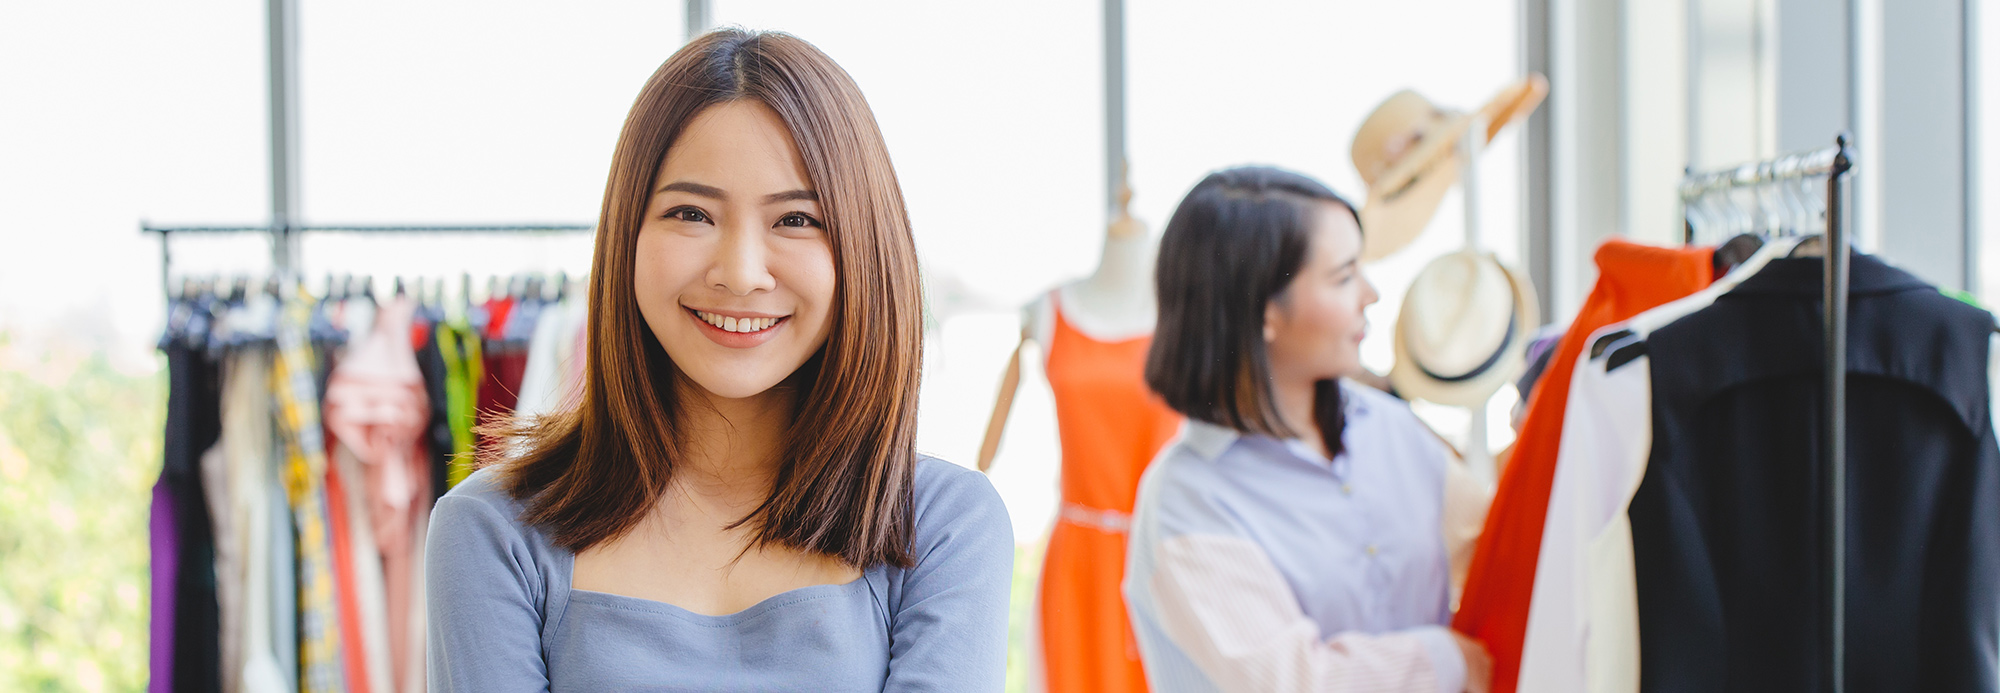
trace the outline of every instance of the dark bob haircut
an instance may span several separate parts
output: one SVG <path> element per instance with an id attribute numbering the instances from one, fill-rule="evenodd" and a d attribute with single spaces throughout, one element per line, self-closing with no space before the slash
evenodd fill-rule
<path id="1" fill-rule="evenodd" d="M 1185 196 L 1167 224 L 1160 245 L 1155 280 L 1159 306 L 1158 321 L 1145 368 L 1146 382 L 1171 408 L 1192 419 L 1247 432 L 1283 437 L 1297 437 L 1279 421 L 1270 382 L 1270 363 L 1263 337 L 1266 304 L 1283 296 L 1311 247 L 1313 211 L 1319 204 L 1337 203 L 1359 219 L 1352 204 L 1319 182 L 1300 174 L 1260 165 L 1228 169 L 1209 174 Z M 1330 379 L 1315 384 L 1314 418 L 1329 454 L 1341 453 L 1342 405 L 1338 383 Z"/>

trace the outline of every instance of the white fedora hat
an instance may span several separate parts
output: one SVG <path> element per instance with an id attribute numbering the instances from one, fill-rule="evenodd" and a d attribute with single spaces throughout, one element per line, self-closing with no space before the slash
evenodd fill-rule
<path id="1" fill-rule="evenodd" d="M 1394 332 L 1395 363 L 1390 373 L 1391 382 L 1402 397 L 1464 407 L 1479 407 L 1523 369 L 1525 349 L 1538 324 L 1537 301 L 1533 288 L 1522 273 L 1509 269 L 1491 253 L 1463 250 L 1434 259 L 1417 275 L 1405 296 Z"/>

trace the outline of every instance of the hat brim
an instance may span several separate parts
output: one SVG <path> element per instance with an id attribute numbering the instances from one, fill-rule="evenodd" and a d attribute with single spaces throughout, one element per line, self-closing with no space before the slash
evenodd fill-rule
<path id="1" fill-rule="evenodd" d="M 1388 377 L 1399 395 L 1406 399 L 1419 399 L 1440 404 L 1473 408 L 1481 407 L 1500 389 L 1520 374 L 1525 366 L 1525 352 L 1535 330 L 1539 326 L 1538 303 L 1532 283 L 1522 274 L 1487 254 L 1487 260 L 1496 263 L 1509 279 L 1514 295 L 1514 319 L 1519 327 L 1500 348 L 1501 356 L 1493 366 L 1478 376 L 1461 381 L 1445 382 L 1432 377 L 1419 367 L 1405 344 L 1404 323 L 1412 311 L 1411 294 L 1406 294 L 1394 333 L 1395 362 Z"/>
<path id="2" fill-rule="evenodd" d="M 1360 214 L 1364 233 L 1363 261 L 1370 262 L 1387 257 L 1412 243 L 1425 229 L 1451 187 L 1458 181 L 1462 162 L 1458 154 L 1460 141 L 1475 120 L 1472 114 L 1452 114 L 1443 125 L 1426 134 L 1424 140 L 1377 179 Z M 1532 72 L 1526 78 L 1503 89 L 1477 112 L 1487 123 L 1485 140 L 1489 141 L 1508 124 L 1531 113 L 1541 102 L 1549 89 L 1546 78 Z"/>
<path id="3" fill-rule="evenodd" d="M 1379 187 L 1371 189 L 1359 216 L 1363 232 L 1363 262 L 1372 262 L 1388 257 L 1412 243 L 1427 227 L 1446 195 L 1460 178 L 1461 161 L 1455 144 L 1471 122 L 1469 117 L 1460 116 L 1451 126 L 1451 136 L 1422 143 L 1412 156 L 1421 156 L 1430 161 L 1430 166 L 1401 175 L 1402 184 L 1395 188 Z"/>
<path id="4" fill-rule="evenodd" d="M 1502 89 L 1478 111 L 1487 124 L 1486 141 L 1490 143 L 1507 125 L 1531 114 L 1546 97 L 1549 87 L 1547 79 L 1540 74 L 1531 72 L 1522 80 Z"/>

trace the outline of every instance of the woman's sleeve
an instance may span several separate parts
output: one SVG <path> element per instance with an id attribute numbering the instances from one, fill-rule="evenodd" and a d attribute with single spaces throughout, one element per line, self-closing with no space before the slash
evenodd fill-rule
<path id="1" fill-rule="evenodd" d="M 1158 544 L 1151 586 L 1163 631 L 1222 691 L 1459 693 L 1464 687 L 1464 661 L 1446 628 L 1430 626 L 1376 635 L 1341 633 L 1323 639 L 1317 624 L 1304 614 L 1285 579 L 1261 548 L 1244 538 L 1190 533 L 1168 539 Z"/>
<path id="2" fill-rule="evenodd" d="M 549 690 L 549 684 L 541 646 L 543 582 L 529 547 L 520 530 L 489 503 L 477 497 L 450 495 L 441 499 L 433 511 L 428 537 L 425 575 L 428 618 L 428 690 L 434 693 L 474 693 Z"/>
<path id="3" fill-rule="evenodd" d="M 1005 684 L 1008 609 L 1014 550 L 1011 524 L 1001 498 L 982 474 L 954 467 L 934 494 L 918 499 L 915 566 L 902 574 L 898 609 L 892 620 L 889 671 L 883 691 L 1003 691 Z"/>

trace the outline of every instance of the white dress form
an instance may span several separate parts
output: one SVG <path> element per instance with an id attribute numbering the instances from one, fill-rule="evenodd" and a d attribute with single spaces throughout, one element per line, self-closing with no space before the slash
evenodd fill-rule
<path id="1" fill-rule="evenodd" d="M 1044 346 L 1044 355 L 1053 329 L 1057 302 L 1070 325 L 1095 340 L 1111 342 L 1151 335 L 1157 312 L 1153 280 L 1156 245 L 1143 224 L 1130 216 L 1128 209 L 1131 192 L 1129 187 L 1121 191 L 1119 208 L 1107 228 L 1106 239 L 1098 267 L 1090 275 L 1063 285 L 1024 308 L 1022 339 L 1010 358 L 977 462 L 977 469 L 987 472 L 997 450 L 1019 381 L 1021 348 L 1031 341 Z"/>

